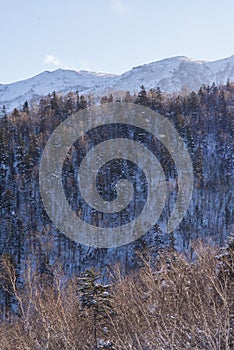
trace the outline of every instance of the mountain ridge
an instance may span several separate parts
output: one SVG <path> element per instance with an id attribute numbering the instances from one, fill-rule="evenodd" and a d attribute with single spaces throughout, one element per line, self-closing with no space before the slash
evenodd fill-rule
<path id="1" fill-rule="evenodd" d="M 194 60 L 185 56 L 178 56 L 166 58 L 134 67 L 122 74 L 101 73 L 82 70 L 80 71 L 61 69 L 57 69 L 54 71 L 45 71 L 27 79 L 8 84 L 0 84 L 0 109 L 4 104 L 7 111 L 11 111 L 15 107 L 20 108 L 26 100 L 31 102 L 38 101 L 44 96 L 54 91 L 64 94 L 70 91 L 78 91 L 83 94 L 92 94 L 99 96 L 115 91 L 124 91 L 137 92 L 142 84 L 148 89 L 160 87 L 162 91 L 170 93 L 179 92 L 184 89 L 188 91 L 197 91 L 202 84 L 211 85 L 214 81 L 217 85 L 226 83 L 227 79 L 234 82 L 234 54 L 232 56 L 214 61 Z"/>

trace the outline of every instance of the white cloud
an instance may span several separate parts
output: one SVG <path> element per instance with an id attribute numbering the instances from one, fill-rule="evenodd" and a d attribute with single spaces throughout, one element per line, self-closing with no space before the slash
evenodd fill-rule
<path id="1" fill-rule="evenodd" d="M 59 67 L 61 62 L 54 56 L 50 54 L 46 54 L 44 61 L 44 64 L 47 64 L 58 67 L 58 65 Z"/>
<path id="2" fill-rule="evenodd" d="M 43 63 L 44 61 L 44 64 L 55 67 L 60 68 L 67 69 L 71 69 L 72 67 L 60 61 L 58 58 L 51 54 L 46 54 Z"/>
<path id="3" fill-rule="evenodd" d="M 112 12 L 120 14 L 124 13 L 126 9 L 126 6 L 119 0 L 110 0 L 110 8 Z"/>
<path id="4" fill-rule="evenodd" d="M 51 54 L 46 54 L 44 58 L 43 63 L 48 67 L 52 69 L 53 68 L 58 68 L 74 70 L 78 71 L 80 70 L 95 71 L 93 70 L 99 71 L 97 67 L 89 62 L 83 61 L 78 63 L 78 65 L 64 63 L 57 57 Z"/>

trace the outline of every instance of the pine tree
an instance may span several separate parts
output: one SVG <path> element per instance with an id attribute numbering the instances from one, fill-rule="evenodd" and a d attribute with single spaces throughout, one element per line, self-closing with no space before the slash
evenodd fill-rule
<path id="1" fill-rule="evenodd" d="M 159 114 L 162 110 L 162 93 L 159 86 L 157 89 L 150 89 L 148 93 L 149 105 L 152 109 L 159 112 Z"/>
<path id="2" fill-rule="evenodd" d="M 73 113 L 74 113 L 75 109 L 75 105 L 74 96 L 72 92 L 69 92 L 65 97 L 64 109 L 64 113 L 70 115 Z"/>
<path id="3" fill-rule="evenodd" d="M 199 99 L 196 93 L 194 92 L 192 92 L 189 97 L 188 100 L 188 105 L 190 113 L 192 117 L 195 121 L 198 121 L 199 107 Z"/>
<path id="4" fill-rule="evenodd" d="M 26 100 L 23 105 L 23 112 L 26 112 L 24 113 L 29 114 L 29 110 L 28 101 Z"/>
<path id="5" fill-rule="evenodd" d="M 94 268 L 89 269 L 91 270 L 86 270 L 83 276 L 78 279 L 80 283 L 79 292 L 81 305 L 83 310 L 87 309 L 91 310 L 92 314 L 93 322 L 94 346 L 95 349 L 101 349 L 98 345 L 98 336 L 97 338 L 98 326 L 103 329 L 107 324 L 106 320 L 108 314 L 113 313 L 112 303 L 112 299 L 110 293 L 110 285 L 103 285 L 97 282 L 100 280 L 100 275 L 96 272 Z M 111 347 L 111 343 L 107 342 L 109 350 Z M 101 347 L 105 349 L 104 345 Z"/>
<path id="6" fill-rule="evenodd" d="M 140 92 L 139 92 L 135 102 L 137 104 L 139 104 L 143 106 L 148 106 L 149 104 L 149 100 L 147 96 L 147 93 L 145 89 L 144 85 L 142 85 L 141 88 Z"/>
<path id="7" fill-rule="evenodd" d="M 83 95 L 81 95 L 79 104 L 79 108 L 82 109 L 86 109 L 87 107 L 87 101 Z"/>
<path id="8" fill-rule="evenodd" d="M 55 91 L 54 90 L 51 96 L 50 101 L 51 109 L 55 111 L 57 114 L 59 110 L 58 99 L 57 95 Z"/>

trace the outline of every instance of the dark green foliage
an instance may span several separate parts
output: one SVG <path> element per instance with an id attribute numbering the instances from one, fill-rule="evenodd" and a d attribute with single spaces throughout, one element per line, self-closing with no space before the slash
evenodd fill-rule
<path id="1" fill-rule="evenodd" d="M 96 272 L 94 268 L 89 269 L 91 270 L 86 270 L 83 276 L 78 279 L 79 285 L 79 295 L 82 308 L 91 310 L 93 314 L 93 321 L 94 341 L 95 349 L 99 349 L 98 344 L 98 329 L 102 330 L 105 328 L 107 333 L 108 327 L 108 315 L 113 315 L 112 296 L 111 298 L 110 290 L 111 286 L 98 283 L 100 279 L 100 275 Z"/>
<path id="2" fill-rule="evenodd" d="M 23 112 L 26 112 L 24 113 L 29 114 L 29 108 L 28 101 L 25 101 L 24 105 L 23 106 Z"/>
<path id="3" fill-rule="evenodd" d="M 149 101 L 147 95 L 147 93 L 145 89 L 144 85 L 142 85 L 141 88 L 140 92 L 139 92 L 137 97 L 135 101 L 136 104 L 139 104 L 145 106 L 149 106 Z"/>

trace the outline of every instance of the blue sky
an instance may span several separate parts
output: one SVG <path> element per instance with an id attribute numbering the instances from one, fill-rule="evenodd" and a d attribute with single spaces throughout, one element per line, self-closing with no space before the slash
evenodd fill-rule
<path id="1" fill-rule="evenodd" d="M 0 23 L 0 37 L 1 41 L 0 62 L 0 83 L 6 83 L 30 77 L 45 70 L 54 70 L 58 68 L 70 68 L 78 70 L 82 69 L 115 73 L 121 73 L 135 66 L 168 57 L 182 55 L 197 59 L 213 60 L 229 56 L 234 54 L 234 0 L 199 0 L 195 1 L 185 0 L 44 0 L 37 1 L 27 0 L 0 0 L 0 7 L 1 18 Z"/>

